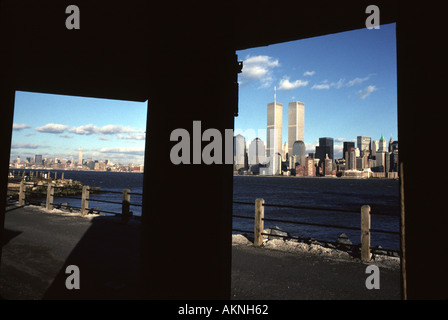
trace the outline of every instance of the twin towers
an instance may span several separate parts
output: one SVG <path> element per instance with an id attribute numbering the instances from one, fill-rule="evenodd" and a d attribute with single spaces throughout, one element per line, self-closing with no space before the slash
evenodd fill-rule
<path id="1" fill-rule="evenodd" d="M 282 154 L 282 135 L 283 123 L 282 119 L 283 115 L 283 105 L 275 101 L 274 98 L 274 102 L 267 105 L 267 135 L 266 156 L 271 157 L 277 154 Z M 287 152 L 290 157 L 294 154 L 293 146 L 296 141 L 301 141 L 304 145 L 304 115 L 305 107 L 303 102 L 295 101 L 288 104 L 288 137 Z"/>

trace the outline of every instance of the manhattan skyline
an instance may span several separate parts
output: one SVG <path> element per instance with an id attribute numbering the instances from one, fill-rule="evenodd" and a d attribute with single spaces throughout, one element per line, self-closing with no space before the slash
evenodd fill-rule
<path id="1" fill-rule="evenodd" d="M 258 137 L 266 141 L 265 135 L 257 135 L 258 131 L 267 128 L 266 104 L 274 102 L 274 91 L 276 86 L 276 102 L 283 104 L 283 123 L 288 121 L 288 104 L 293 101 L 299 101 L 305 103 L 305 143 L 307 152 L 314 152 L 320 137 L 333 137 L 335 145 L 335 157 L 342 158 L 343 141 L 356 141 L 357 136 L 369 136 L 378 141 L 382 134 L 387 139 L 398 140 L 396 56 L 396 47 L 395 24 L 381 25 L 379 30 L 365 28 L 356 30 L 244 50 L 237 52 L 239 60 L 243 62 L 243 69 L 239 77 L 239 116 L 235 118 L 235 134 L 242 134 L 248 142 Z M 282 136 L 282 144 L 288 141 L 288 127 L 283 125 Z"/>
<path id="2" fill-rule="evenodd" d="M 248 142 L 257 137 L 266 142 L 266 135 L 257 135 L 258 130 L 267 130 L 266 105 L 274 101 L 274 87 L 277 88 L 275 102 L 283 104 L 282 144 L 288 141 L 288 104 L 294 100 L 305 103 L 305 116 L 304 141 L 307 152 L 314 152 L 320 137 L 334 137 L 335 158 L 342 158 L 342 145 L 344 141 L 356 141 L 356 136 L 368 136 L 377 141 L 382 134 L 387 139 L 398 140 L 397 117 L 395 24 L 382 25 L 380 30 L 361 29 L 284 43 L 238 51 L 238 60 L 243 61 L 243 69 L 239 77 L 239 116 L 235 118 L 234 135 L 243 134 Z M 129 163 L 142 164 L 144 160 L 147 102 L 134 102 L 16 91 L 16 97 L 10 159 L 34 157 L 37 153 L 49 158 L 61 157 L 77 159 L 79 147 L 83 149 L 84 158 L 103 160 L 108 159 L 116 163 Z"/>

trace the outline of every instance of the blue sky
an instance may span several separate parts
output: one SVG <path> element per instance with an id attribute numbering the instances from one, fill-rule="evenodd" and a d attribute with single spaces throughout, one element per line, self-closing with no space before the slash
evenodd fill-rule
<path id="1" fill-rule="evenodd" d="M 145 141 L 147 103 L 57 95 L 16 91 L 11 154 L 11 160 L 19 156 L 24 160 L 37 154 L 41 154 L 45 157 L 54 158 L 58 156 L 69 160 L 73 157 L 77 162 L 78 156 L 78 149 L 82 147 L 84 159 L 91 158 L 95 160 L 110 160 L 116 163 L 129 164 L 143 164 Z"/>
<path id="2" fill-rule="evenodd" d="M 382 133 L 387 141 L 391 138 L 398 140 L 397 122 L 396 49 L 395 24 L 388 24 L 372 30 L 362 29 L 268 46 L 249 49 L 237 52 L 239 60 L 243 62 L 243 71 L 239 76 L 239 115 L 235 120 L 235 130 L 244 135 L 250 141 L 254 138 L 251 134 L 260 132 L 260 138 L 266 142 L 266 134 L 259 130 L 266 130 L 267 112 L 267 104 L 274 101 L 274 86 L 276 86 L 277 102 L 283 103 L 283 129 L 282 136 L 283 142 L 287 141 L 288 103 L 296 100 L 305 103 L 305 141 L 308 152 L 313 152 L 319 137 L 332 137 L 335 141 L 335 157 L 341 157 L 342 141 L 351 141 L 360 135 L 371 136 L 373 140 L 379 140 Z"/>
<path id="3" fill-rule="evenodd" d="M 257 136 L 266 141 L 267 104 L 274 101 L 274 86 L 277 86 L 277 102 L 283 103 L 283 141 L 287 141 L 288 103 L 297 100 L 305 103 L 305 141 L 308 152 L 313 152 L 320 136 L 335 138 L 335 157 L 341 157 L 342 141 L 353 141 L 358 135 L 371 136 L 373 140 L 379 140 L 382 133 L 387 140 L 391 138 L 397 140 L 396 52 L 395 23 L 371 30 L 363 29 L 245 50 L 237 52 L 240 61 L 244 63 L 243 71 L 239 76 L 239 115 L 235 120 L 235 134 L 242 133 L 249 142 Z M 78 149 L 83 148 L 84 159 L 104 160 L 108 159 L 116 163 L 129 164 L 142 164 L 144 157 L 147 103 L 22 92 L 16 92 L 11 160 L 19 156 L 23 159 L 39 154 L 49 158 L 60 157 L 77 159 Z"/>

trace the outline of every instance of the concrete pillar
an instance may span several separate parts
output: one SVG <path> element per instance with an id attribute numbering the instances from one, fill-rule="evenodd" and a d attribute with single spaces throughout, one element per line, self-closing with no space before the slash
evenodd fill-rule
<path id="1" fill-rule="evenodd" d="M 7 74 L 6 70 L 2 68 L 3 72 L 0 75 L 0 110 L 2 110 L 2 115 L 0 118 L 0 150 L 3 150 L 0 154 L 0 208 L 2 208 L 0 211 L 0 239 L 3 239 L 5 216 L 5 210 L 2 210 L 6 207 L 8 176 L 11 143 L 13 116 L 15 92 L 6 82 L 8 79 L 3 78 L 3 75 Z M 0 53 L 0 67 L 2 67 L 2 62 L 4 62 L 2 54 L 8 50 L 6 50 Z M 1 262 L 1 254 L 2 246 L 0 246 L 0 264 Z"/>
<path id="2" fill-rule="evenodd" d="M 206 50 L 196 50 L 194 41 L 213 41 L 214 38 L 202 39 L 200 34 L 186 33 L 184 38 L 195 39 L 192 44 L 181 40 L 154 46 L 161 49 L 153 50 L 152 67 L 148 111 L 146 148 L 142 218 L 142 272 L 144 295 L 149 298 L 164 299 L 230 299 L 231 267 L 231 245 L 233 178 L 233 164 L 174 165 L 170 159 L 170 150 L 177 143 L 170 141 L 171 132 L 178 128 L 185 128 L 192 138 L 192 121 L 201 121 L 202 131 L 211 128 L 218 129 L 224 138 L 225 129 L 233 129 L 237 100 L 236 83 L 237 75 L 235 71 L 236 57 L 233 51 L 222 46 Z M 177 80 L 166 86 L 166 81 L 175 76 Z M 170 231 L 173 237 L 166 237 L 166 225 Z M 185 21 L 184 27 L 191 24 Z M 201 149 L 208 144 L 204 142 Z M 191 160 L 193 150 L 191 145 Z"/>

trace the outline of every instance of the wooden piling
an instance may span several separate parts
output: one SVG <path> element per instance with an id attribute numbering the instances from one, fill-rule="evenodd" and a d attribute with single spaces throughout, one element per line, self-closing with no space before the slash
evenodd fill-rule
<path id="1" fill-rule="evenodd" d="M 88 213 L 89 207 L 88 209 L 89 204 L 89 200 L 88 202 L 89 196 L 89 187 L 87 186 L 83 186 L 82 190 L 81 209 L 81 215 L 84 216 Z"/>
<path id="2" fill-rule="evenodd" d="M 263 222 L 264 214 L 264 199 L 256 199 L 255 204 L 255 214 L 254 235 L 254 246 L 258 247 L 262 245 L 263 241 L 262 233 L 264 228 L 264 220 Z"/>
<path id="3" fill-rule="evenodd" d="M 130 194 L 131 190 L 129 189 L 123 189 L 122 198 L 122 220 L 125 224 L 129 219 L 130 215 Z"/>
<path id="4" fill-rule="evenodd" d="M 365 261 L 369 261 L 371 259 L 370 244 L 370 224 L 371 226 L 370 211 L 371 209 L 369 205 L 363 205 L 361 208 L 361 260 Z"/>
<path id="5" fill-rule="evenodd" d="M 19 192 L 19 200 L 18 204 L 21 206 L 23 206 L 25 203 L 25 189 L 24 180 L 22 179 L 20 183 Z"/>
<path id="6" fill-rule="evenodd" d="M 53 210 L 54 192 L 54 187 L 53 183 L 49 182 L 48 185 L 47 190 L 46 205 L 46 209 L 49 210 Z"/>

